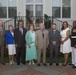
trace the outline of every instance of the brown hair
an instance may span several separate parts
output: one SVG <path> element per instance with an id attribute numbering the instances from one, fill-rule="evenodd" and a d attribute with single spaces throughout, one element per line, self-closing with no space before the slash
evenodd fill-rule
<path id="1" fill-rule="evenodd" d="M 64 21 L 62 25 L 62 29 L 60 30 L 64 30 L 64 23 L 66 23 L 68 28 L 68 22 L 66 21 Z"/>
<path id="2" fill-rule="evenodd" d="M 34 29 L 34 25 L 33 24 L 29 24 L 29 31 L 30 29 L 30 28 L 32 25 Z"/>
<path id="3" fill-rule="evenodd" d="M 11 26 L 13 29 L 13 26 L 11 25 L 7 26 L 10 28 Z"/>
<path id="4" fill-rule="evenodd" d="M 74 21 L 73 22 L 73 27 L 75 25 L 76 27 L 76 20 Z"/>

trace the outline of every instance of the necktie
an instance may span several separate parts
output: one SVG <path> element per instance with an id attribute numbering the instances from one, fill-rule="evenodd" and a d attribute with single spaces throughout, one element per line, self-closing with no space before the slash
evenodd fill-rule
<path id="1" fill-rule="evenodd" d="M 44 32 L 42 32 L 42 35 L 44 39 Z"/>
<path id="2" fill-rule="evenodd" d="M 20 30 L 21 34 L 23 34 L 23 30 L 21 28 Z"/>

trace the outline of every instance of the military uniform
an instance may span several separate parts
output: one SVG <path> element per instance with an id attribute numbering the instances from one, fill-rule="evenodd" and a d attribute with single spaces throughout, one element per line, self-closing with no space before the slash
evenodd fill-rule
<path id="1" fill-rule="evenodd" d="M 76 28 L 73 28 L 71 34 L 71 41 L 72 53 L 72 63 L 75 67 L 76 65 L 76 47 L 75 49 L 76 43 Z"/>

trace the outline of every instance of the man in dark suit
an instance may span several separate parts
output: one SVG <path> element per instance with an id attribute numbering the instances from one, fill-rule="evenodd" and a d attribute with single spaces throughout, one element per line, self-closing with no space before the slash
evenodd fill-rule
<path id="1" fill-rule="evenodd" d="M 50 66 L 52 65 L 53 62 L 52 62 L 53 54 L 55 54 L 55 62 L 56 62 L 56 66 L 59 66 L 59 61 L 58 60 L 59 45 L 60 45 L 60 34 L 59 31 L 57 30 L 57 27 L 56 24 L 52 24 L 52 29 L 49 31 L 49 42 L 50 42 Z M 54 53 L 53 53 L 54 52 Z"/>
<path id="2" fill-rule="evenodd" d="M 5 65 L 3 58 L 4 58 L 4 44 L 5 40 L 4 42 L 5 38 L 5 31 L 3 27 L 3 23 L 0 19 L 0 60 L 1 64 Z"/>
<path id="3" fill-rule="evenodd" d="M 23 23 L 24 22 L 20 21 L 18 23 L 18 29 L 17 27 L 14 31 L 15 42 L 16 50 L 16 55 L 17 65 L 20 65 L 20 59 L 21 57 L 21 61 L 24 65 L 25 63 L 25 46 L 26 42 L 25 41 L 25 36 L 27 31 L 24 27 L 23 29 Z"/>

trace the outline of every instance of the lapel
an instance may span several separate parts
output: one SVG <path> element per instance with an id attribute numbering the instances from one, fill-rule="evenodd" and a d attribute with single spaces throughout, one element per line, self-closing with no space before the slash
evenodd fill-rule
<path id="1" fill-rule="evenodd" d="M 52 30 L 53 35 L 56 36 L 57 32 L 57 29 L 54 34 L 54 31 Z"/>
<path id="2" fill-rule="evenodd" d="M 46 31 L 44 29 L 44 38 L 46 38 Z"/>
<path id="3" fill-rule="evenodd" d="M 2 30 L 0 32 L 0 36 L 4 35 L 4 29 L 2 27 Z"/>
<path id="4" fill-rule="evenodd" d="M 9 35 L 12 37 L 14 37 L 11 33 L 9 30 Z"/>
<path id="5" fill-rule="evenodd" d="M 40 29 L 38 34 L 42 37 L 42 33 Z"/>
<path id="6" fill-rule="evenodd" d="M 53 29 L 52 32 L 53 37 L 55 35 Z"/>
<path id="7" fill-rule="evenodd" d="M 23 36 L 25 34 L 24 27 L 23 29 Z"/>
<path id="8" fill-rule="evenodd" d="M 24 33 L 24 27 L 23 30 L 23 34 L 21 34 L 20 29 L 19 31 L 19 27 L 18 30 L 19 34 L 23 35 Z"/>

